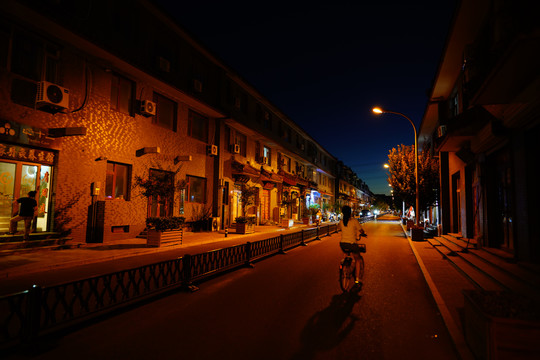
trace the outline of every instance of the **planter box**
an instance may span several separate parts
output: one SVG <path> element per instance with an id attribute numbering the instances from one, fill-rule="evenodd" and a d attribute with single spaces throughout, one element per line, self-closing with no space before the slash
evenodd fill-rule
<path id="1" fill-rule="evenodd" d="M 287 228 L 291 228 L 293 226 L 294 222 L 294 220 L 292 219 L 282 219 L 281 222 L 281 226 Z"/>
<path id="2" fill-rule="evenodd" d="M 159 247 L 163 244 L 171 245 L 178 244 L 182 244 L 183 231 L 182 229 L 174 230 L 158 231 L 153 229 L 149 229 L 147 233 L 147 246 Z"/>
<path id="3" fill-rule="evenodd" d="M 414 221 L 412 220 L 407 220 L 406 225 L 407 226 L 406 229 L 409 230 L 414 226 Z"/>
<path id="4" fill-rule="evenodd" d="M 254 231 L 254 225 L 252 224 L 250 225 L 246 223 L 236 223 L 236 233 L 238 234 L 242 234 L 253 233 Z"/>
<path id="5" fill-rule="evenodd" d="M 424 229 L 423 227 L 415 228 L 417 227 L 412 227 L 411 230 L 411 240 L 414 241 L 423 241 L 424 239 Z"/>
<path id="6" fill-rule="evenodd" d="M 474 355 L 479 359 L 540 359 L 540 321 L 498 317 L 487 314 L 475 300 L 472 296 L 475 291 L 469 290 L 464 290 L 464 335 L 466 341 Z"/>

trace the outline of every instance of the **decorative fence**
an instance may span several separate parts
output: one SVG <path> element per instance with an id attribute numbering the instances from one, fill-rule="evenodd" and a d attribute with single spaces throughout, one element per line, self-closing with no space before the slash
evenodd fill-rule
<path id="1" fill-rule="evenodd" d="M 151 297 L 173 289 L 182 288 L 189 289 L 193 287 L 193 281 L 199 282 L 211 276 L 245 266 L 250 266 L 252 262 L 304 244 L 309 240 L 317 240 L 321 237 L 337 231 L 337 224 L 314 228 L 235 246 L 194 255 L 185 255 L 181 258 L 157 263 L 49 287 L 35 286 L 28 290 L 0 297 L 0 348 L 5 348 L 21 342 L 31 342 L 39 336 L 47 334 Z"/>

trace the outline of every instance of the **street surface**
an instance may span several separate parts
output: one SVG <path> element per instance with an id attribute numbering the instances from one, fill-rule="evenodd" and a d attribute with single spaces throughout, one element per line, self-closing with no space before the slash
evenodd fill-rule
<path id="1" fill-rule="evenodd" d="M 334 235 L 256 263 L 252 269 L 244 268 L 199 284 L 200 290 L 194 293 L 178 292 L 119 313 L 42 343 L 39 354 L 10 354 L 6 359 L 22 359 L 26 358 L 55 359 L 76 357 L 80 359 L 316 359 L 457 359 L 452 343 L 406 238 L 398 222 L 379 222 L 364 224 L 368 237 L 362 240 L 367 244 L 366 265 L 363 290 L 356 296 L 342 294 L 338 282 L 338 263 L 343 255 L 338 246 L 340 234 Z"/>

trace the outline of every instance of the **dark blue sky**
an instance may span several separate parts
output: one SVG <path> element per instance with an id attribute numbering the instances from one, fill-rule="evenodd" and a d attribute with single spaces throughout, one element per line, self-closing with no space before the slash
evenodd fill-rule
<path id="1" fill-rule="evenodd" d="M 283 2 L 235 1 L 193 1 L 157 0 L 189 33 L 260 92 L 292 120 L 305 130 L 323 147 L 354 170 L 368 185 L 372 192 L 390 194 L 383 165 L 390 150 L 400 144 L 414 145 L 414 135 L 412 127 L 406 119 L 395 115 L 374 116 L 370 110 L 376 105 L 407 115 L 419 126 L 427 103 L 427 93 L 435 76 L 457 0 L 385 1 L 336 1 L 332 2 L 294 1 Z"/>

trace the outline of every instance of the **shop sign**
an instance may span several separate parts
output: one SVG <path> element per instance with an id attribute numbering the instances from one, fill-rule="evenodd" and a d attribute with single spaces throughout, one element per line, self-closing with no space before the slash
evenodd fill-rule
<path id="1" fill-rule="evenodd" d="M 25 161 L 38 163 L 50 165 L 53 165 L 54 161 L 54 152 L 29 148 L 24 147 L 15 145 L 5 144 L 0 143 L 0 158 L 13 160 L 20 161 Z"/>
<path id="2" fill-rule="evenodd" d="M 0 120 L 0 140 L 3 140 L 16 143 L 36 146 L 51 147 L 55 141 L 55 139 L 48 137 L 48 130 L 17 123 L 12 121 Z"/>

